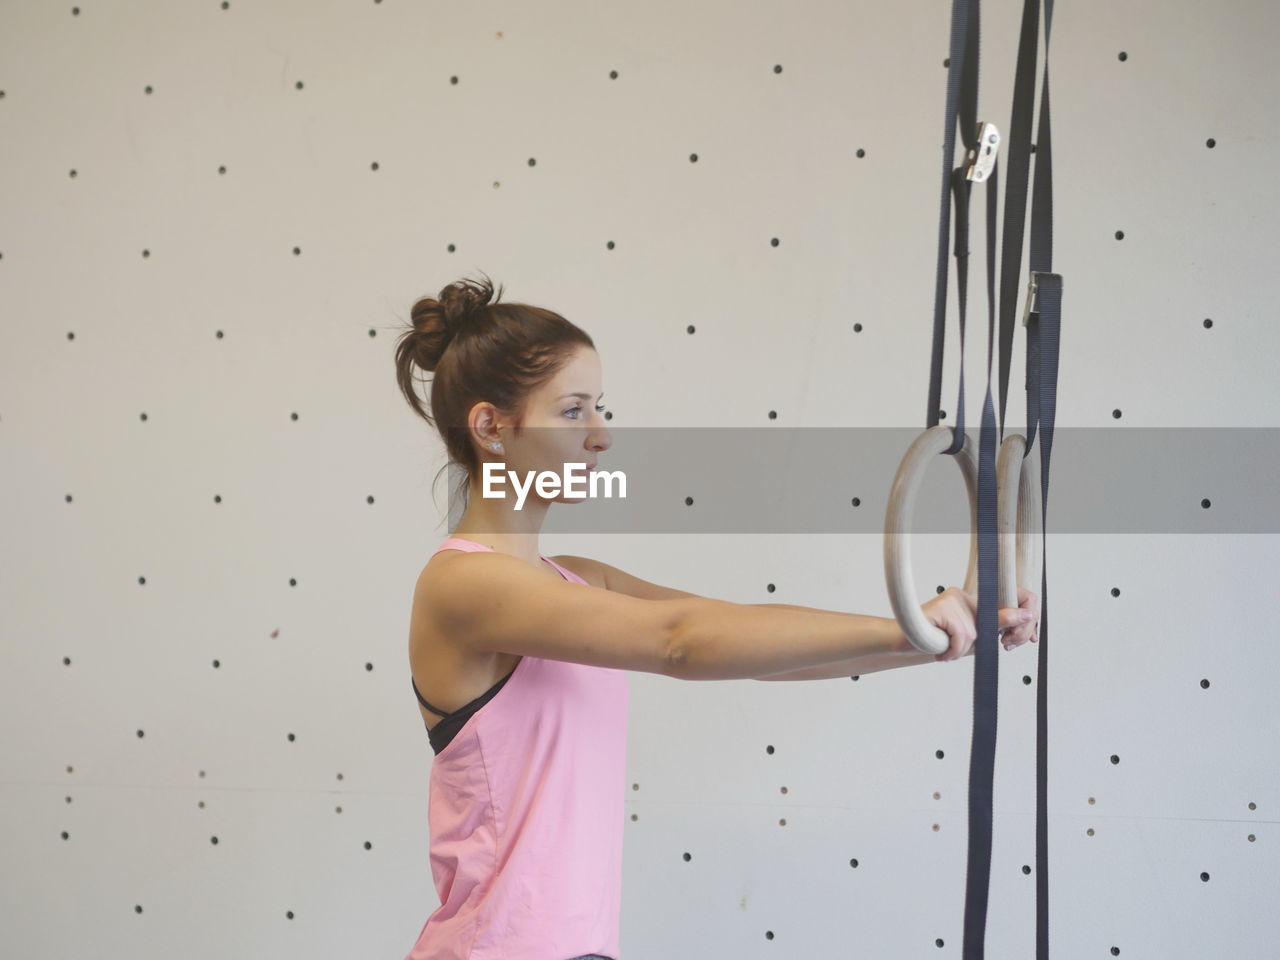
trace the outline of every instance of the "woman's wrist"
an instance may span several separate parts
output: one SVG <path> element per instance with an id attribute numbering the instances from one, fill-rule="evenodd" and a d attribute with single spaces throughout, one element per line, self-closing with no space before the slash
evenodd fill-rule
<path id="1" fill-rule="evenodd" d="M 911 643 L 905 634 L 896 618 L 882 618 L 887 635 L 890 639 L 890 653 L 894 655 L 919 653 Z"/>

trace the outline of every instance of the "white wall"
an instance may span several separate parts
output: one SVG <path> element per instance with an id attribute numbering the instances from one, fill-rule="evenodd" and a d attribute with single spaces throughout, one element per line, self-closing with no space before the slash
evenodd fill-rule
<path id="1" fill-rule="evenodd" d="M 437 902 L 427 862 L 426 783 L 432 757 L 409 684 L 405 637 L 413 579 L 445 533 L 441 445 L 395 391 L 390 349 L 414 299 L 482 268 L 516 300 L 561 311 L 597 338 L 615 425 L 703 426 L 795 426 L 924 426 L 949 10 L 947 3 L 245 3 L 26 3 L 0 8 L 0 459 L 0 719 L 1 953 L 18 958 L 400 958 Z M 1273 727 L 1280 549 L 1273 529 L 1260 536 L 1051 536 L 1051 932 L 1056 957 L 1257 958 L 1274 955 L 1280 760 Z M 959 956 L 962 937 L 972 660 L 811 684 L 692 683 L 633 676 L 623 939 L 627 959 Z M 1137 5 L 1058 2 L 1052 40 L 1056 268 L 1066 277 L 1058 427 L 1277 426 L 1277 7 L 1255 0 Z M 878 536 L 548 537 L 544 553 L 587 553 L 660 583 L 741 603 L 792 603 L 888 616 Z M 988 955 L 1031 956 L 1034 922 L 1034 646 L 1003 657 Z M 981 117 L 1008 129 L 1020 2 L 983 3 Z M 986 352 L 983 260 L 971 264 L 967 422 L 977 431 Z M 961 582 L 964 537 L 916 547 L 920 585 Z M 1019 327 L 1009 425 L 1025 422 Z M 958 380 L 954 309 L 943 404 L 952 408 Z"/>

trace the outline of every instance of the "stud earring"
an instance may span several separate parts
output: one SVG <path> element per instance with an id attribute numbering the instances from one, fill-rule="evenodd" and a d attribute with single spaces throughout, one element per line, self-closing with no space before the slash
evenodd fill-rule
<path id="1" fill-rule="evenodd" d="M 501 449 L 502 444 L 499 442 L 492 442 L 489 444 L 491 448 L 496 451 Z"/>

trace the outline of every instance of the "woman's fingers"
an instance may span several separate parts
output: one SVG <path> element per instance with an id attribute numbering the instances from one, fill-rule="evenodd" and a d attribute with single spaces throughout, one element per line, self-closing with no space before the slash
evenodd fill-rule
<path id="1" fill-rule="evenodd" d="M 1037 642 L 1040 613 L 1040 598 L 1035 592 L 1020 586 L 1018 592 L 1019 608 L 1003 608 L 998 611 L 998 627 L 1000 631 L 1000 641 L 1008 651 L 1029 642 Z M 959 588 L 951 588 L 962 598 L 968 614 L 969 636 L 976 636 L 975 624 L 978 610 L 978 597 Z M 968 652 L 974 641 L 962 642 L 953 637 L 952 647 L 940 657 L 956 659 Z M 1022 619 L 1028 612 L 1032 616 L 1026 620 Z"/>

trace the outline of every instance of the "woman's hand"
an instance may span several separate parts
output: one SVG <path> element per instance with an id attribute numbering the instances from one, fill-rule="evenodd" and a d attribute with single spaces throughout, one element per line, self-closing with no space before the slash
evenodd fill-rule
<path id="1" fill-rule="evenodd" d="M 951 639 L 948 650 L 935 656 L 936 661 L 949 661 L 971 654 L 976 640 L 976 621 L 978 598 L 956 587 L 951 587 L 921 606 L 929 622 L 945 631 Z M 1019 609 L 1003 608 L 998 611 L 998 628 L 1005 632 L 999 639 L 1008 651 L 1029 641 L 1035 642 L 1040 610 L 1039 596 L 1025 588 L 1019 588 Z"/>

